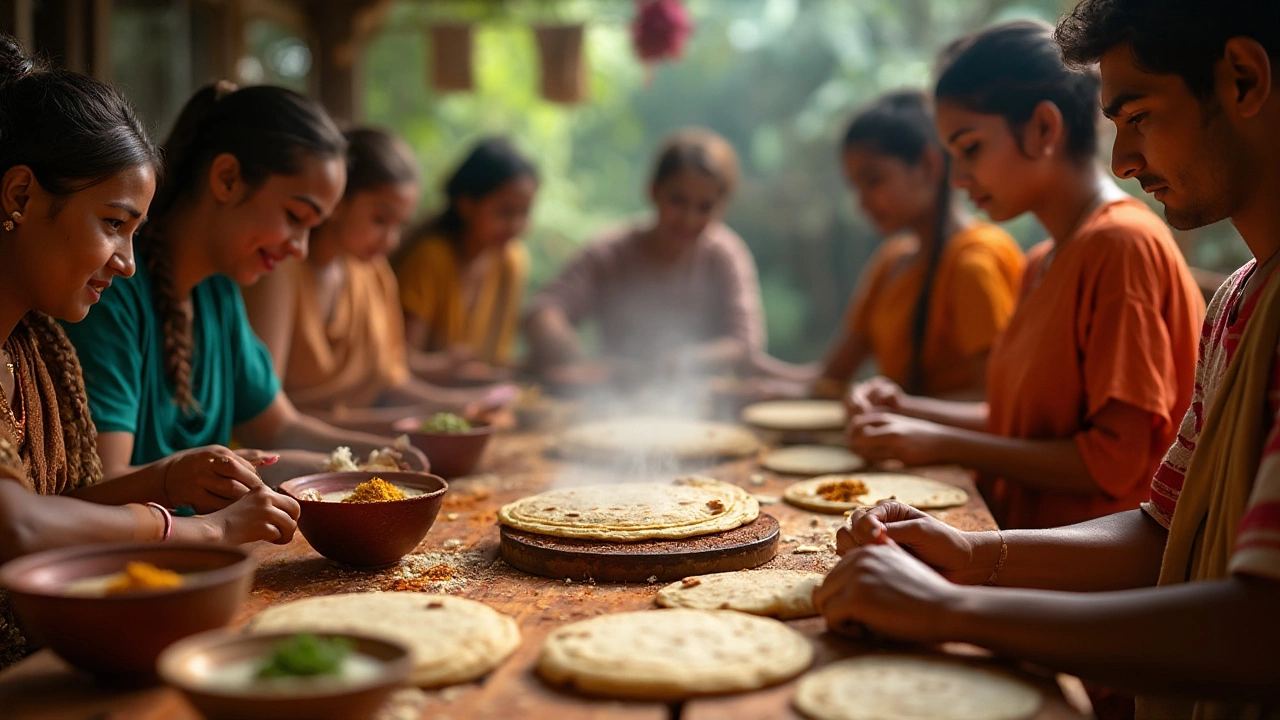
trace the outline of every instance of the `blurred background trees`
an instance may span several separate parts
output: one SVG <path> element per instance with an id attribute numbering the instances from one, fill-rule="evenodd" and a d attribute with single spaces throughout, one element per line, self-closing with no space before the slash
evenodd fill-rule
<path id="1" fill-rule="evenodd" d="M 750 245 L 760 269 L 772 352 L 789 360 L 810 360 L 822 353 L 860 271 L 879 239 L 858 214 L 839 171 L 838 140 L 853 111 L 880 93 L 904 87 L 928 87 L 935 53 L 953 38 L 1000 20 L 1028 17 L 1052 21 L 1066 6 L 1055 0 L 686 0 L 696 27 L 681 60 L 648 68 L 637 59 L 628 27 L 636 8 L 631 0 L 398 0 L 366 48 L 363 66 L 364 120 L 400 132 L 416 150 L 426 179 L 423 214 L 438 206 L 441 180 L 477 137 L 508 135 L 538 162 L 544 180 L 527 240 L 533 259 L 533 289 L 549 278 L 575 249 L 605 228 L 646 211 L 646 181 L 652 150 L 668 132 L 686 125 L 705 125 L 728 137 L 739 150 L 745 177 L 726 220 Z M 185 95 L 178 91 L 154 98 L 156 83 L 128 75 L 131 68 L 150 68 L 143 56 L 163 54 L 163 22 L 153 13 L 127 11 L 140 0 L 117 0 L 113 57 L 117 77 L 157 127 L 167 127 Z M 584 22 L 588 75 L 586 100 L 573 106 L 548 102 L 539 95 L 539 61 L 532 26 Z M 249 24 L 246 53 L 237 68 L 251 78 L 304 88 L 311 61 L 305 42 L 269 18 Z M 474 39 L 474 90 L 441 94 L 431 88 L 430 26 L 450 23 L 471 25 Z M 1179 237 L 1192 265 L 1219 270 L 1235 268 L 1248 254 L 1230 226 L 1217 226 Z M 1008 227 L 1027 246 L 1044 237 L 1034 220 L 1023 218 Z"/>

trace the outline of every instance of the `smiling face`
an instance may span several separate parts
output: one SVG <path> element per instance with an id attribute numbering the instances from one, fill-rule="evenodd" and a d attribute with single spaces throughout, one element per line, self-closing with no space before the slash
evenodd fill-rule
<path id="1" fill-rule="evenodd" d="M 1112 157 L 1112 169 L 1119 178 L 1136 178 L 1165 208 L 1166 220 L 1175 228 L 1184 230 L 1199 227 L 1233 216 L 1247 193 L 1254 161 L 1236 137 L 1230 123 L 1216 97 L 1202 103 L 1177 75 L 1158 75 L 1142 71 L 1135 64 L 1128 45 L 1120 45 L 1107 52 L 1100 60 L 1104 112 L 1115 124 L 1117 131 Z"/>
<path id="2" fill-rule="evenodd" d="M 938 202 L 938 171 L 925 162 L 910 164 L 900 158 L 885 154 L 860 145 L 852 145 L 843 152 L 843 162 L 846 179 L 854 190 L 862 211 L 875 225 L 879 233 L 886 236 L 911 228 L 922 218 L 933 212 Z"/>
<path id="3" fill-rule="evenodd" d="M 340 242 L 343 252 L 363 262 L 368 262 L 391 253 L 399 246 L 403 227 L 412 214 L 419 196 L 419 188 L 415 182 L 398 185 L 387 185 L 358 192 L 342 200 L 326 224 L 326 233 L 331 227 Z"/>
<path id="4" fill-rule="evenodd" d="M 306 155 L 301 158 L 299 172 L 293 175 L 270 175 L 257 187 L 246 184 L 240 174 L 238 161 L 228 153 L 215 158 L 211 166 L 210 186 L 218 207 L 216 218 L 218 245 L 211 251 L 216 270 L 243 285 L 253 284 L 264 274 L 272 271 L 279 262 L 290 257 L 305 258 L 310 231 L 330 215 L 341 198 L 346 178 L 345 162 L 341 158 Z"/>
<path id="5" fill-rule="evenodd" d="M 972 202 L 997 222 L 1011 220 L 1029 211 L 1052 189 L 1054 168 L 1052 155 L 1026 152 L 1025 148 L 1041 146 L 1052 147 L 1052 137 L 1043 138 L 1043 126 L 1037 128 L 1035 122 L 1028 122 L 1020 136 L 1014 134 L 1004 116 L 976 113 L 951 100 L 939 100 L 936 113 L 936 121 L 939 134 L 952 158 L 951 181 L 953 186 L 967 192 Z"/>
<path id="6" fill-rule="evenodd" d="M 531 176 L 520 176 L 507 181 L 493 191 L 479 198 L 461 197 L 457 199 L 458 212 L 466 228 L 468 242 L 481 252 L 497 249 L 518 238 L 527 230 L 531 211 L 538 187 L 537 181 Z"/>
<path id="7" fill-rule="evenodd" d="M 15 270 L 12 282 L 22 289 L 26 303 L 34 310 L 74 323 L 83 319 L 116 277 L 131 277 L 135 270 L 132 239 L 143 219 L 156 189 L 154 169 L 149 164 L 126 168 L 104 181 L 60 199 L 45 191 L 26 167 L 13 167 L 3 176 L 4 207 L 19 209 L 22 214 L 13 231 L 0 231 L 0 238 L 8 236 L 6 265 Z"/>

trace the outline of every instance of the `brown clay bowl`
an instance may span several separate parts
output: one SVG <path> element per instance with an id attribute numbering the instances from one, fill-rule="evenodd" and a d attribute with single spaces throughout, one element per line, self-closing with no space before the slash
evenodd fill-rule
<path id="1" fill-rule="evenodd" d="M 393 426 L 395 432 L 409 437 L 412 444 L 426 455 L 431 465 L 432 472 L 444 478 L 451 479 L 471 474 L 478 465 L 494 429 L 488 424 L 473 425 L 472 431 L 456 433 L 432 433 L 419 431 L 425 418 L 410 417 L 396 422 Z"/>
<path id="2" fill-rule="evenodd" d="M 302 509 L 297 526 L 314 550 L 327 558 L 356 567 L 372 568 L 390 565 L 415 549 L 433 525 L 448 487 L 441 477 L 421 473 L 356 471 L 314 474 L 293 479 L 281 484 L 279 489 L 298 501 Z M 323 493 L 351 490 L 375 476 L 397 485 L 423 491 L 423 495 L 402 500 L 368 503 L 348 503 L 307 500 L 300 497 L 308 488 Z"/>
<path id="3" fill-rule="evenodd" d="M 184 637 L 227 625 L 247 597 L 256 565 L 245 550 L 236 547 L 199 543 L 128 543 L 78 546 L 42 552 L 15 559 L 0 569 L 0 583 L 10 591 L 25 630 L 68 662 L 110 683 L 132 685 L 155 682 L 155 659 L 165 647 Z M 182 573 L 192 573 L 180 587 L 94 597 L 65 594 L 64 588 L 73 581 L 121 572 L 129 561 L 140 561 Z"/>
<path id="4" fill-rule="evenodd" d="M 412 662 L 408 649 L 401 644 L 363 636 L 340 634 L 354 642 L 354 651 L 372 658 L 380 665 L 378 676 L 359 683 L 317 683 L 293 693 L 259 688 L 231 689 L 210 682 L 210 674 L 231 664 L 266 657 L 275 643 L 289 637 L 289 633 L 244 635 L 221 631 L 212 631 L 187 638 L 173 645 L 162 654 L 158 662 L 158 671 L 166 683 L 181 690 L 192 704 L 209 720 L 364 720 L 372 717 L 397 688 L 404 685 L 412 669 Z M 330 638 L 335 634 L 317 633 L 319 637 Z"/>

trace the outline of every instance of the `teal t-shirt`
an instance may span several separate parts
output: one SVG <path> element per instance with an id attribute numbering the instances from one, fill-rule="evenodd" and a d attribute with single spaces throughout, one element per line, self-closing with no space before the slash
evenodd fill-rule
<path id="1" fill-rule="evenodd" d="M 139 257 L 133 278 L 117 278 L 82 323 L 63 323 L 67 334 L 76 348 L 83 370 L 92 418 L 99 432 L 129 432 L 135 436 L 132 464 L 149 463 L 183 450 L 211 444 L 228 444 L 234 426 L 252 419 L 268 408 L 281 389 L 268 351 L 252 330 L 239 289 L 227 276 L 215 275 L 196 286 L 192 292 L 194 345 L 192 382 L 199 412 L 183 413 L 175 403 L 173 385 L 166 375 L 162 337 L 163 319 L 157 316 L 145 262 Z"/>

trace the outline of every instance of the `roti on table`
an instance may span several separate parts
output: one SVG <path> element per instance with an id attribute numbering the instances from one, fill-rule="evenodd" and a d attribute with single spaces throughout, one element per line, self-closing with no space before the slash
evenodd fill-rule
<path id="1" fill-rule="evenodd" d="M 623 542 L 656 539 L 679 539 L 727 531 L 754 521 L 759 515 L 759 502 L 742 488 L 705 477 L 688 476 L 669 483 L 628 483 L 565 488 L 518 500 L 501 508 L 497 517 L 501 524 L 518 530 L 559 537 Z"/>
<path id="2" fill-rule="evenodd" d="M 796 445 L 768 451 L 761 459 L 761 466 L 776 473 L 813 476 L 852 472 L 862 469 L 866 464 L 862 458 L 841 447 L 824 445 Z"/>
<path id="3" fill-rule="evenodd" d="M 715 609 L 733 610 L 786 620 L 813 616 L 817 614 L 812 601 L 813 590 L 821 584 L 824 576 L 820 573 L 780 569 L 768 569 L 717 573 L 689 577 L 664 587 L 656 597 L 656 603 L 664 607 L 679 607 L 710 610 Z"/>
<path id="4" fill-rule="evenodd" d="M 858 507 L 873 505 L 882 500 L 893 498 L 919 509 L 936 509 L 961 505 L 968 501 L 968 492 L 948 484 L 918 476 L 895 473 L 858 473 L 845 475 L 828 475 L 794 483 L 783 492 L 787 501 L 799 507 L 820 512 L 839 514 Z"/>
<path id="5" fill-rule="evenodd" d="M 302 632 L 362 634 L 400 642 L 410 647 L 414 666 L 409 682 L 422 687 L 436 687 L 472 681 L 491 671 L 514 651 L 520 642 L 520 632 L 514 620 L 481 603 L 456 597 L 415 592 L 366 592 L 314 597 L 272 606 L 253 618 L 248 627 L 250 632 Z"/>
<path id="6" fill-rule="evenodd" d="M 786 680 L 802 672 L 812 662 L 813 650 L 808 640 L 779 621 L 732 611 L 684 609 L 669 609 L 605 615 L 560 627 L 548 636 L 539 659 L 539 671 L 549 682 L 570 686 L 590 694 L 648 700 L 667 700 L 703 694 L 750 691 Z"/>
<path id="7" fill-rule="evenodd" d="M 744 423 L 760 428 L 788 432 L 817 432 L 843 429 L 847 421 L 847 413 L 842 403 L 837 400 L 777 400 L 753 404 L 744 409 L 741 416 Z"/>
<path id="8" fill-rule="evenodd" d="M 1002 673 L 959 661 L 927 657 L 884 655 L 868 655 L 836 662 L 805 676 L 798 684 L 793 703 L 799 711 L 813 720 L 881 720 L 888 717 L 897 720 L 1020 720 L 1031 716 L 1041 705 L 1041 694 L 1033 687 Z"/>
<path id="9" fill-rule="evenodd" d="M 571 460 L 612 462 L 640 457 L 689 461 L 722 458 L 745 457 L 759 451 L 759 441 L 748 429 L 732 424 L 667 418 L 635 417 L 587 423 L 566 430 L 559 438 L 555 447 L 562 456 Z"/>

